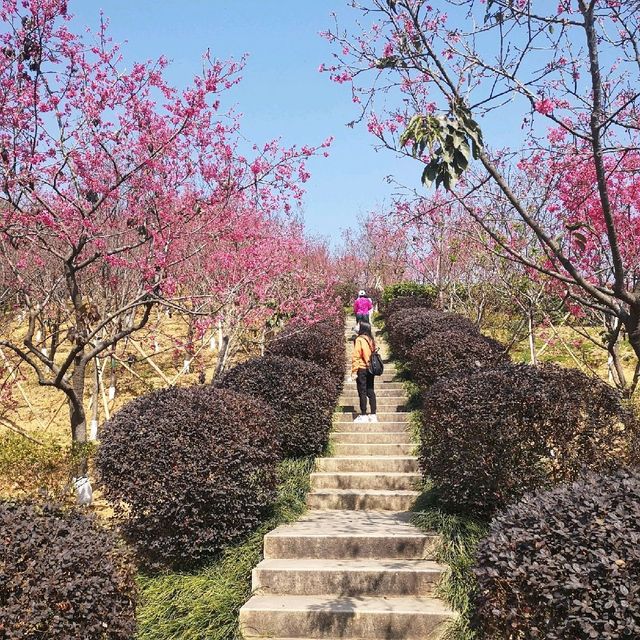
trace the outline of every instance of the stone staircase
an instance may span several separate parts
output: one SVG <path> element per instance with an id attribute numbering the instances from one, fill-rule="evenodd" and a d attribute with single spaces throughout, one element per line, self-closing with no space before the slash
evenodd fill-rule
<path id="1" fill-rule="evenodd" d="M 334 457 L 317 459 L 308 497 L 309 512 L 295 523 L 278 527 L 264 538 L 264 559 L 253 571 L 253 596 L 240 611 L 240 626 L 244 638 L 329 639 L 345 638 L 363 640 L 428 640 L 441 638 L 447 622 L 455 615 L 443 602 L 433 597 L 433 589 L 444 568 L 434 561 L 434 550 L 438 540 L 436 535 L 422 532 L 411 524 L 409 510 L 418 494 L 419 475 L 408 426 L 407 399 L 402 384 L 397 381 L 393 364 L 385 364 L 385 373 L 376 382 L 379 423 L 353 423 L 359 402 L 354 382 L 346 381 L 332 436 Z"/>

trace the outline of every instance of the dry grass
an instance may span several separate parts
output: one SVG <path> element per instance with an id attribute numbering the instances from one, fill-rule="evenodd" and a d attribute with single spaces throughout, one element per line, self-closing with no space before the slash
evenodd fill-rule
<path id="1" fill-rule="evenodd" d="M 174 384 L 178 386 L 196 385 L 202 373 L 207 381 L 211 380 L 216 366 L 218 351 L 210 349 L 210 337 L 218 334 L 212 331 L 195 343 L 195 353 L 188 374 L 183 371 L 185 351 L 180 345 L 187 337 L 188 325 L 185 319 L 176 316 L 170 318 L 160 313 L 153 327 L 136 334 L 135 339 L 119 345 L 117 354 L 119 362 L 115 366 L 117 392 L 113 400 L 107 399 L 110 375 L 110 359 L 100 359 L 100 365 L 103 369 L 104 394 L 100 394 L 98 401 L 98 420 L 99 424 L 132 399 L 145 393 Z M 16 405 L 0 413 L 7 422 L 41 440 L 54 441 L 62 445 L 70 444 L 70 435 L 68 405 L 63 394 L 56 389 L 40 386 L 33 371 L 24 363 L 19 363 L 17 371 L 19 386 L 13 385 L 13 395 Z M 87 372 L 85 406 L 90 421 L 94 370 L 92 365 Z M 0 434 L 9 432 L 9 428 L 0 421 Z M 19 336 L 21 328 L 17 326 L 12 333 Z M 246 349 L 239 356 L 243 358 L 249 354 Z"/>
<path id="2" fill-rule="evenodd" d="M 604 380 L 609 382 L 609 375 L 607 363 L 608 354 L 605 349 L 598 346 L 591 341 L 583 337 L 571 327 L 562 326 L 554 329 L 540 327 L 536 330 L 535 339 L 535 348 L 539 362 L 552 362 L 565 366 L 579 369 L 588 374 L 597 376 Z M 623 367 L 628 380 L 632 379 L 636 362 L 634 353 L 628 343 L 621 341 L 619 346 Z M 510 352 L 514 362 L 530 362 L 531 358 L 528 340 L 524 339 L 515 343 Z M 486 329 L 483 333 L 507 343 L 508 338 L 503 331 L 498 330 Z M 583 332 L 587 332 L 594 340 L 599 340 L 598 330 L 594 328 L 579 328 Z"/>

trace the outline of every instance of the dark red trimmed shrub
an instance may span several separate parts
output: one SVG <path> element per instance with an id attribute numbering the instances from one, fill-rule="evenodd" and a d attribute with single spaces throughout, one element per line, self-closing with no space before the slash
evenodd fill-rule
<path id="1" fill-rule="evenodd" d="M 265 356 L 251 359 L 230 370 L 215 384 L 244 394 L 254 396 L 270 404 L 277 416 L 277 434 L 284 456 L 291 457 L 317 455 L 322 452 L 327 443 L 332 424 L 332 416 L 335 405 L 335 378 L 323 367 L 303 360 L 282 356 Z"/>
<path id="2" fill-rule="evenodd" d="M 337 323 L 329 320 L 305 326 L 288 326 L 267 345 L 267 353 L 271 355 L 286 356 L 308 361 L 318 365 L 329 371 L 336 379 L 338 383 L 335 398 L 336 402 L 340 393 L 345 375 L 346 365 L 346 354 L 344 322 Z"/>
<path id="3" fill-rule="evenodd" d="M 405 360 L 410 357 L 410 353 L 417 343 L 434 332 L 445 329 L 455 329 L 473 334 L 480 335 L 477 327 L 471 322 L 462 316 L 455 314 L 442 312 L 434 309 L 417 307 L 405 309 L 396 312 L 388 317 L 385 322 L 388 337 L 388 341 L 395 356 Z"/>
<path id="4" fill-rule="evenodd" d="M 420 461 L 423 473 L 431 478 L 443 504 L 449 508 L 488 515 L 518 499 L 528 491 L 577 478 L 583 469 L 604 470 L 628 459 L 631 439 L 637 428 L 637 423 L 618 392 L 598 379 L 587 376 L 577 370 L 553 366 L 508 365 L 492 370 L 486 370 L 462 377 L 451 377 L 435 383 L 425 395 L 422 415 Z"/>
<path id="5" fill-rule="evenodd" d="M 97 456 L 97 466 L 105 486 L 106 496 L 113 502 L 124 533 L 135 544 L 149 566 L 170 565 L 196 565 L 220 551 L 223 546 L 240 538 L 258 525 L 276 494 L 276 474 L 280 450 L 274 434 L 277 419 L 269 406 L 250 396 L 208 386 L 171 388 L 140 397 L 122 408 L 103 428 Z"/>
<path id="6" fill-rule="evenodd" d="M 385 318 L 390 316 L 399 311 L 402 311 L 406 309 L 427 308 L 429 309 L 433 308 L 433 299 L 424 297 L 414 296 L 402 296 L 400 297 L 392 298 L 388 303 L 384 305 L 382 314 Z"/>
<path id="7" fill-rule="evenodd" d="M 135 600 L 136 592 L 133 567 L 126 553 L 119 547 L 114 534 L 97 525 L 94 518 L 74 510 L 66 512 L 55 506 L 30 503 L 0 502 L 0 637 L 4 640 L 40 640 L 44 639 L 69 640 L 131 640 L 135 633 Z"/>
<path id="8" fill-rule="evenodd" d="M 619 470 L 608 476 L 593 474 L 582 480 L 547 491 L 525 496 L 521 501 L 497 516 L 491 525 L 490 535 L 479 545 L 474 571 L 479 583 L 473 623 L 480 638 L 513 638 L 551 640 L 620 640 L 640 637 L 640 473 Z"/>
<path id="9" fill-rule="evenodd" d="M 508 362 L 509 358 L 503 345 L 492 339 L 458 326 L 448 326 L 430 333 L 418 342 L 409 352 L 409 362 L 413 380 L 422 387 L 428 387 L 440 379 L 453 375 L 464 375 L 485 368 L 492 368 Z"/>

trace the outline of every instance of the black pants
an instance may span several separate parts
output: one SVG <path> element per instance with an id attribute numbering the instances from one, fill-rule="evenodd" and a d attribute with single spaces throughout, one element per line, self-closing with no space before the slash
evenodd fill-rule
<path id="1" fill-rule="evenodd" d="M 368 313 L 366 314 L 356 314 L 356 320 L 358 323 L 363 322 L 369 323 L 369 315 Z"/>
<path id="2" fill-rule="evenodd" d="M 374 376 L 365 369 L 358 369 L 357 374 L 356 382 L 360 405 L 360 411 L 363 415 L 367 413 L 367 397 L 369 401 L 371 414 L 376 414 L 376 397 L 374 389 Z"/>

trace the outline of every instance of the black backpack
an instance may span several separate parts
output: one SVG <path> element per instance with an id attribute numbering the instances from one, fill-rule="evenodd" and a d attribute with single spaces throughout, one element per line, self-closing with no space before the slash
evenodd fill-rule
<path id="1" fill-rule="evenodd" d="M 375 349 L 372 353 L 369 363 L 368 370 L 371 374 L 375 376 L 379 376 L 383 374 L 384 370 L 384 366 L 382 358 L 379 353 L 379 349 Z"/>

